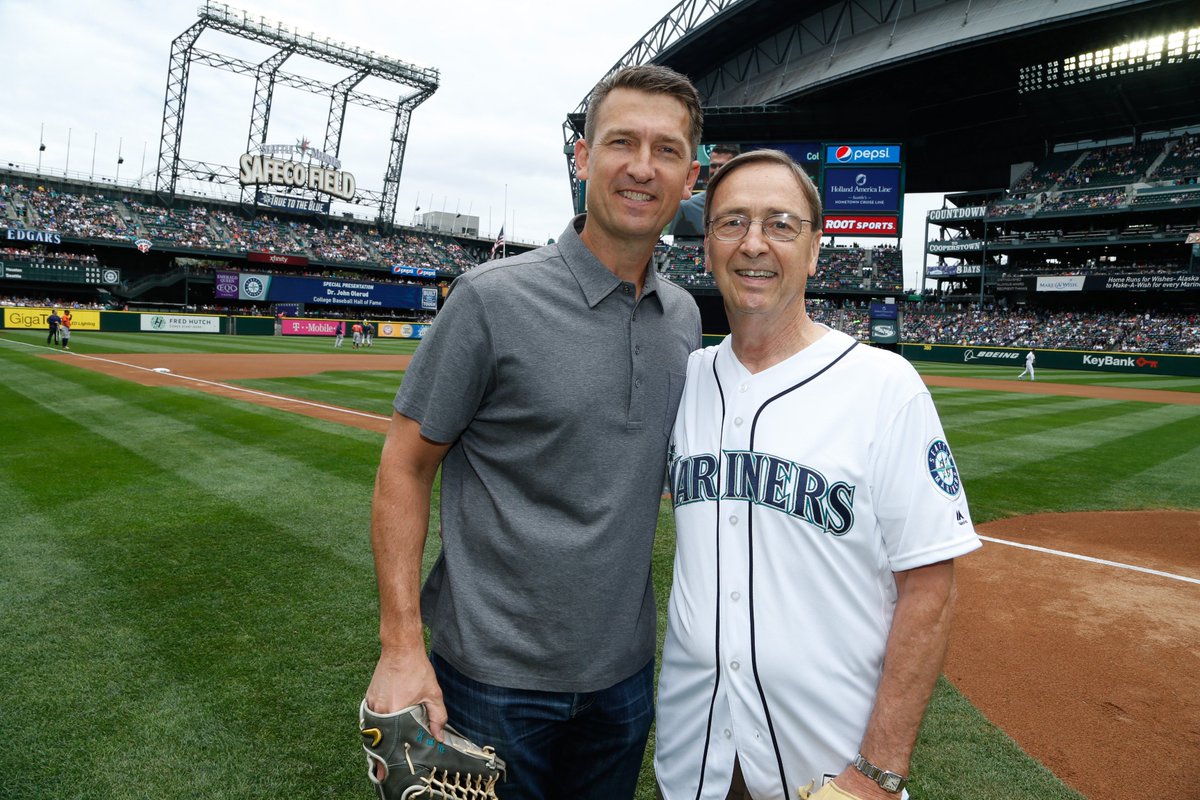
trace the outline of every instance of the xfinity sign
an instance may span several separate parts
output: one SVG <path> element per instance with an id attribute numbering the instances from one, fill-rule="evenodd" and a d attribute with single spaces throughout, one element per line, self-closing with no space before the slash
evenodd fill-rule
<path id="1" fill-rule="evenodd" d="M 851 145 L 843 144 L 841 145 L 827 145 L 826 150 L 826 163 L 831 165 L 840 164 L 900 164 L 900 145 Z"/>

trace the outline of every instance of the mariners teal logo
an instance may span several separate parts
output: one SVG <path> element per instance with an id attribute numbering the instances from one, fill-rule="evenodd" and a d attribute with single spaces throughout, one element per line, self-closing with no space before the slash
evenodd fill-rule
<path id="1" fill-rule="evenodd" d="M 243 291 L 247 298 L 256 298 L 263 295 L 265 288 L 263 282 L 259 279 L 255 277 L 250 277 L 244 281 Z"/>
<path id="2" fill-rule="evenodd" d="M 957 496 L 961 489 L 961 480 L 954 460 L 948 445 L 944 440 L 939 438 L 932 441 L 928 447 L 926 456 L 928 472 L 935 485 L 942 491 L 951 497 Z"/>

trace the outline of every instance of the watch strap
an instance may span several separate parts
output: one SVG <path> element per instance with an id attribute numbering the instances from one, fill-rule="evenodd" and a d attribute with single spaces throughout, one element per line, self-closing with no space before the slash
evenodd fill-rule
<path id="1" fill-rule="evenodd" d="M 855 758 L 853 765 L 857 770 L 881 787 L 885 791 L 898 794 L 903 790 L 907 782 L 907 777 L 882 769 L 869 762 L 860 752 Z"/>

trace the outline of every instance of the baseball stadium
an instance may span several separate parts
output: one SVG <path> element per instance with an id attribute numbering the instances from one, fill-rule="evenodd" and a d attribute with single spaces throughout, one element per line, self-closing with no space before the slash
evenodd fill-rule
<path id="1" fill-rule="evenodd" d="M 140 176 L 118 180 L 0 160 L 0 401 L 6 456 L 0 463 L 0 743 L 0 798 L 369 798 L 355 714 L 379 652 L 379 605 L 370 539 L 372 491 L 398 385 L 456 278 L 488 261 L 535 247 L 488 231 L 470 214 L 430 211 L 403 222 L 397 212 L 408 135 L 444 79 L 438 69 L 293 30 L 209 1 L 171 42 L 157 156 Z M 915 800 L 1114 800 L 1130 796 L 1200 797 L 1192 782 L 1200 758 L 1200 5 L 1182 0 L 682 0 L 613 61 L 612 68 L 659 63 L 687 75 L 699 90 L 705 117 L 698 190 L 703 190 L 714 146 L 784 150 L 810 174 L 825 206 L 817 271 L 806 287 L 808 315 L 864 344 L 900 352 L 931 391 L 984 547 L 956 561 L 957 597 L 948 654 L 916 745 L 907 792 Z M 196 64 L 254 78 L 247 145 L 219 162 L 194 157 L 184 110 Z M 672 224 L 656 246 L 652 268 L 696 299 L 707 345 L 730 334 L 717 284 L 705 267 L 703 232 Z M 391 122 L 383 175 L 356 174 L 339 156 L 353 106 L 385 113 Z M 330 101 L 323 142 L 270 125 L 277 84 Z M 563 113 L 563 217 L 587 210 L 587 187 L 573 156 L 596 74 Z M 670 497 L 661 500 L 653 560 L 660 656 L 676 545 Z M 257 64 L 208 49 L 213 32 L 253 43 L 269 54 Z M 338 81 L 302 74 L 284 61 L 296 52 L 342 73 Z M 436 484 L 423 568 L 430 570 L 441 548 Z M 655 799 L 652 732 L 636 797 Z M 905 217 L 905 195 L 943 197 L 923 218 Z"/>

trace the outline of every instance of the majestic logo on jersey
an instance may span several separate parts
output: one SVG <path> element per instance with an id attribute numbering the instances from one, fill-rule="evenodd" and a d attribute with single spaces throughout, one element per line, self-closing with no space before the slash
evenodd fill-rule
<path id="1" fill-rule="evenodd" d="M 932 441 L 927 448 L 926 458 L 928 473 L 936 486 L 948 496 L 953 497 L 957 496 L 961 490 L 961 480 L 954 460 L 947 443 L 940 438 Z"/>
<path id="2" fill-rule="evenodd" d="M 804 520 L 835 536 L 844 535 L 853 525 L 853 502 L 855 487 L 843 481 L 832 482 L 815 469 L 768 454 L 745 451 L 726 451 L 721 454 L 722 465 L 715 454 L 702 454 L 671 460 L 670 473 L 674 506 L 679 506 L 694 502 L 720 499 L 748 500 Z"/>

